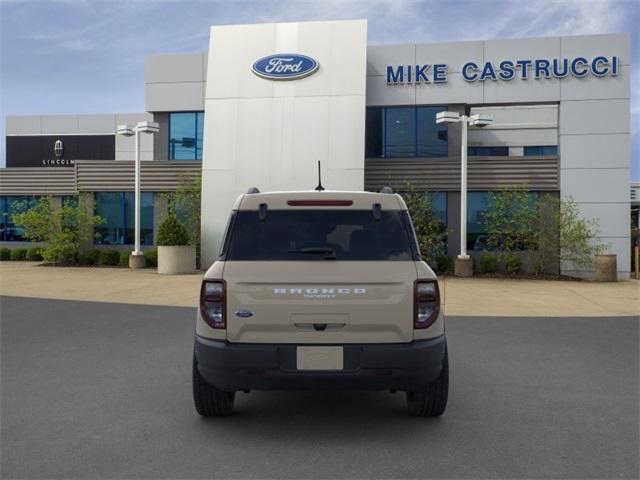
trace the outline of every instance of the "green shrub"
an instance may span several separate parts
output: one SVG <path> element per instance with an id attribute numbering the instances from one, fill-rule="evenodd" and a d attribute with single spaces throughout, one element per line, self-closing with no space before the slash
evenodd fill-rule
<path id="1" fill-rule="evenodd" d="M 120 252 L 117 250 L 101 250 L 99 255 L 98 262 L 99 265 L 117 266 L 120 260 Z"/>
<path id="2" fill-rule="evenodd" d="M 79 263 L 82 265 L 97 265 L 98 263 L 101 251 L 96 249 L 83 252 L 79 255 Z"/>
<path id="3" fill-rule="evenodd" d="M 33 261 L 40 261 L 43 259 L 41 251 L 41 247 L 32 247 L 27 250 L 26 256 L 26 260 Z"/>
<path id="4" fill-rule="evenodd" d="M 125 250 L 120 253 L 119 264 L 119 266 L 124 267 L 128 267 L 129 263 L 129 257 L 131 252 L 129 250 Z"/>
<path id="5" fill-rule="evenodd" d="M 451 271 L 453 263 L 451 257 L 443 253 L 436 256 L 436 260 L 437 272 L 440 273 L 445 273 Z"/>
<path id="6" fill-rule="evenodd" d="M 69 265 L 78 264 L 79 249 L 78 245 L 74 243 L 54 243 L 48 245 L 46 249 L 42 250 L 43 260 L 46 264 Z"/>
<path id="7" fill-rule="evenodd" d="M 187 230 L 174 214 L 169 214 L 165 220 L 161 224 L 158 230 L 158 245 L 163 246 L 180 246 L 189 244 L 189 234 Z"/>
<path id="8" fill-rule="evenodd" d="M 10 260 L 11 252 L 12 251 L 8 248 L 5 247 L 1 248 L 0 249 L 0 260 L 3 261 Z"/>
<path id="9" fill-rule="evenodd" d="M 60 205 L 53 205 L 52 197 L 42 197 L 35 202 L 18 202 L 13 204 L 11 219 L 14 223 L 24 229 L 24 236 L 32 241 L 46 243 L 41 248 L 41 253 L 45 264 L 72 264 L 77 263 L 81 243 L 92 238 L 94 227 L 102 223 L 101 217 L 90 214 L 91 197 L 87 194 L 81 194 L 77 202 L 69 201 L 64 202 Z"/>
<path id="10" fill-rule="evenodd" d="M 146 265 L 148 267 L 157 267 L 157 250 L 147 250 L 143 252 L 145 257 Z"/>
<path id="11" fill-rule="evenodd" d="M 496 273 L 499 268 L 499 257 L 497 254 L 484 252 L 480 257 L 479 261 L 480 269 L 481 273 Z"/>
<path id="12" fill-rule="evenodd" d="M 20 261 L 25 260 L 26 256 L 27 250 L 26 248 L 16 248 L 12 250 L 11 251 L 10 256 L 10 260 L 15 261 Z"/>
<path id="13" fill-rule="evenodd" d="M 522 270 L 523 264 L 522 258 L 516 254 L 505 254 L 505 267 L 508 273 L 514 274 L 518 273 Z"/>

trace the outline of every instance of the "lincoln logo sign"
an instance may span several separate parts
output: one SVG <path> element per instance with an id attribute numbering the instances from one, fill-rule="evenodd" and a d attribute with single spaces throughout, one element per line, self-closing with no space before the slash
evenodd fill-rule
<path id="1" fill-rule="evenodd" d="M 65 148 L 64 143 L 61 139 L 57 139 L 53 144 L 53 152 L 55 156 L 55 159 L 50 158 L 42 159 L 42 166 L 53 166 L 70 165 L 74 165 L 74 160 L 70 159 L 64 159 Z"/>
<path id="2" fill-rule="evenodd" d="M 619 72 L 620 66 L 620 59 L 616 56 L 606 56 L 601 55 L 590 58 L 579 56 L 571 58 L 505 60 L 497 62 L 465 62 L 459 70 L 464 81 L 468 82 L 501 81 L 521 80 L 560 79 L 570 76 L 575 78 L 616 76 Z M 387 84 L 391 85 L 400 84 L 413 84 L 446 83 L 448 67 L 444 62 L 439 64 L 426 64 L 387 66 L 386 73 Z"/>
<path id="3" fill-rule="evenodd" d="M 62 157 L 64 153 L 64 146 L 63 141 L 59 139 L 54 142 L 54 153 L 55 155 L 58 159 Z"/>
<path id="4" fill-rule="evenodd" d="M 251 65 L 253 73 L 262 78 L 274 80 L 293 80 L 306 77 L 314 73 L 318 70 L 319 66 L 318 62 L 312 58 L 304 55 L 294 54 L 276 54 L 260 58 Z"/>

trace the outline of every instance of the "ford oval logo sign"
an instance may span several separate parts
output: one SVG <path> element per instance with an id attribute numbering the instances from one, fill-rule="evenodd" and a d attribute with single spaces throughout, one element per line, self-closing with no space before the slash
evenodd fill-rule
<path id="1" fill-rule="evenodd" d="M 253 63 L 252 68 L 253 73 L 262 78 L 274 80 L 293 80 L 306 77 L 314 73 L 318 70 L 319 66 L 318 62 L 312 58 L 304 55 L 296 54 L 282 54 L 270 55 L 259 59 Z"/>
<path id="2" fill-rule="evenodd" d="M 235 315 L 241 318 L 248 318 L 252 316 L 253 316 L 253 312 L 249 310 L 239 310 L 235 312 Z"/>

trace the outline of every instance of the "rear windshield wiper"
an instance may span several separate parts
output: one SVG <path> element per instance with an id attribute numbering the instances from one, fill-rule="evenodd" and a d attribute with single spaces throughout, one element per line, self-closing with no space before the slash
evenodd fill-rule
<path id="1" fill-rule="evenodd" d="M 289 250 L 288 253 L 293 253 L 314 254 L 324 254 L 326 259 L 336 259 L 335 250 L 331 248 L 327 247 L 306 247 L 308 248 L 303 248 L 295 250 Z"/>

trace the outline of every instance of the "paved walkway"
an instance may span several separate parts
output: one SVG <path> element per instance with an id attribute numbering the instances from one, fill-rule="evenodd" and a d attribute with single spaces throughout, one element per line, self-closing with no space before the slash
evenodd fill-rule
<path id="1" fill-rule="evenodd" d="M 499 316 L 573 317 L 580 316 L 619 316 L 640 314 L 640 281 L 634 280 L 611 283 L 600 283 L 581 281 L 517 280 L 477 278 L 464 279 L 447 276 L 440 281 L 446 313 L 450 315 Z M 0 295 L 24 297 L 111 302 L 116 303 L 171 306 L 197 306 L 201 274 L 168 276 L 155 274 L 155 270 L 149 269 L 135 271 L 123 268 L 95 267 L 46 267 L 30 262 L 0 262 Z"/>

